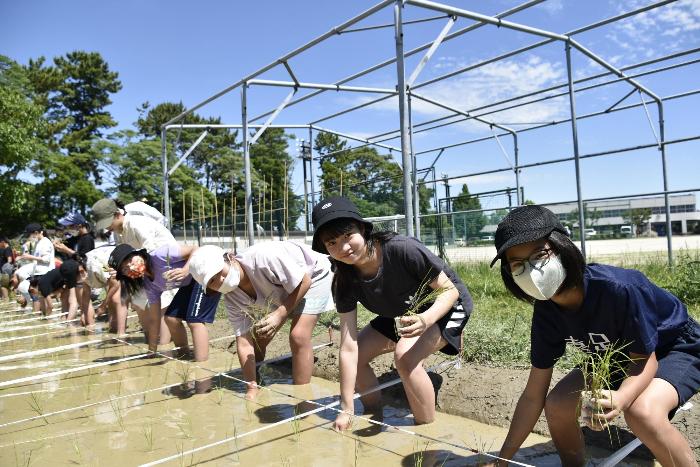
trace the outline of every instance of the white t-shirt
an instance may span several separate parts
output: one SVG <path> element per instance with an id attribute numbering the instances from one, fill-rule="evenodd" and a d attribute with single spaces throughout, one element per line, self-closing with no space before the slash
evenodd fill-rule
<path id="1" fill-rule="evenodd" d="M 135 215 L 139 215 L 151 218 L 152 219 L 165 226 L 167 226 L 167 220 L 165 216 L 159 211 L 155 208 L 145 203 L 138 201 L 124 205 L 125 212 Z"/>
<path id="2" fill-rule="evenodd" d="M 238 288 L 228 293 L 224 296 L 225 305 L 230 319 L 232 314 L 239 314 L 245 309 L 254 303 L 260 306 L 279 306 L 297 287 L 301 282 L 305 274 L 309 274 L 313 284 L 314 278 L 325 277 L 330 270 L 330 264 L 326 256 L 314 251 L 309 246 L 289 241 L 256 244 L 235 257 L 238 261 L 255 290 L 257 299 L 253 301 L 244 291 Z"/>
<path id="3" fill-rule="evenodd" d="M 114 250 L 115 246 L 102 246 L 89 251 L 86 255 L 86 268 L 88 279 L 87 278 L 88 283 L 91 288 L 105 288 L 110 276 L 108 262 L 111 252 Z"/>
<path id="4" fill-rule="evenodd" d="M 162 245 L 177 243 L 172 234 L 166 227 L 150 217 L 129 213 L 128 211 L 124 218 L 122 234 L 115 233 L 115 238 L 116 244 L 126 243 L 137 249 L 145 248 L 149 254 Z"/>
<path id="5" fill-rule="evenodd" d="M 36 245 L 32 255 L 42 258 L 41 260 L 33 262 L 35 266 L 33 273 L 33 275 L 42 275 L 55 268 L 55 251 L 54 246 L 50 239 L 44 236 Z"/>

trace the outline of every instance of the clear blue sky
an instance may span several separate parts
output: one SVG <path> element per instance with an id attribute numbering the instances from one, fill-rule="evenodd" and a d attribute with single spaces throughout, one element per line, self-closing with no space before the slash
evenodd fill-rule
<path id="1" fill-rule="evenodd" d="M 136 108 L 143 102 L 181 101 L 189 107 L 373 5 L 376 2 L 319 0 L 235 2 L 211 1 L 23 1 L 0 0 L 0 52 L 24 64 L 42 55 L 49 59 L 73 50 L 99 51 L 124 84 L 110 108 L 121 129 L 131 127 L 137 116 Z M 576 37 L 581 43 L 619 67 L 700 45 L 700 0 L 682 0 L 650 12 Z M 566 81 L 563 44 L 555 43 L 421 89 L 422 94 L 466 110 L 490 102 Z M 290 62 L 300 81 L 331 83 L 394 55 L 393 30 L 382 29 L 336 37 Z M 596 197 L 648 192 L 661 189 L 661 163 L 657 150 L 644 150 L 607 158 L 590 159 L 582 163 L 583 196 Z M 418 79 L 416 83 L 539 40 L 534 36 L 489 26 L 443 44 Z M 645 0 L 602 0 L 580 1 L 551 0 L 508 18 L 513 21 L 561 33 L 651 3 Z M 579 123 L 581 154 L 655 141 L 642 107 Z M 524 170 L 522 180 L 527 196 L 539 203 L 575 199 L 573 163 Z M 494 140 L 447 150 L 436 165 L 439 173 L 458 175 L 504 167 L 509 163 Z M 392 100 L 349 115 L 325 121 L 321 126 L 365 137 L 398 128 L 398 114 Z M 570 125 L 522 134 L 521 138 L 521 162 L 529 162 L 571 156 Z M 281 112 L 278 123 L 306 123 L 375 96 L 333 92 Z M 700 186 L 700 142 L 669 147 L 669 176 L 671 189 L 687 189 Z M 700 134 L 700 97 L 695 96 L 682 101 L 669 101 L 666 111 L 667 139 Z M 569 115 L 567 99 L 561 99 L 488 116 L 501 124 L 549 121 Z M 696 64 L 659 76 L 642 77 L 640 81 L 661 96 L 700 88 L 700 66 Z M 415 135 L 414 148 L 419 151 L 491 134 L 487 126 L 471 123 Z M 580 114 L 605 109 L 627 93 L 629 85 L 621 84 L 577 95 L 577 106 Z M 240 94 L 237 90 L 199 111 L 202 115 L 215 115 L 230 123 L 240 123 Z M 249 115 L 257 115 L 275 107 L 289 91 L 284 89 L 254 87 L 250 92 Z M 446 19 L 406 26 L 406 49 L 434 40 Z M 515 186 L 512 173 L 467 178 L 472 193 Z M 491 16 L 520 3 L 503 0 L 487 2 L 451 0 L 457 6 Z M 394 88 L 396 68 L 390 65 L 351 84 Z M 418 101 L 414 107 L 414 124 L 444 115 L 444 111 Z M 576 77 L 597 73 L 602 69 L 577 53 L 573 53 Z M 357 26 L 376 25 L 393 21 L 390 7 Z M 404 19 L 428 18 L 437 13 L 408 6 Z M 285 70 L 280 67 L 263 77 L 288 80 Z M 419 169 L 432 163 L 434 153 L 418 156 Z M 407 76 L 413 70 L 421 54 L 406 61 Z M 301 193 L 299 163 L 293 183 Z M 510 138 L 500 139 L 512 159 Z M 470 24 L 469 20 L 459 19 L 452 31 Z M 698 59 L 698 52 L 676 61 Z M 624 102 L 640 102 L 636 93 Z M 656 123 L 656 108 L 648 108 Z M 387 143 L 400 147 L 398 138 Z"/>

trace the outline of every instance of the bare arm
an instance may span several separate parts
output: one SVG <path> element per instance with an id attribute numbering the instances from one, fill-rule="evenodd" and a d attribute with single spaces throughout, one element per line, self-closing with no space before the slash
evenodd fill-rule
<path id="1" fill-rule="evenodd" d="M 515 454 L 534 427 L 544 407 L 545 400 L 553 372 L 553 368 L 545 369 L 539 369 L 532 366 L 526 386 L 517 403 L 507 435 L 500 452 L 499 457 L 510 459 Z"/>
<path id="2" fill-rule="evenodd" d="M 337 431 L 342 431 L 349 428 L 351 423 L 351 416 L 347 414 L 354 414 L 354 395 L 357 372 L 358 353 L 357 336 L 357 310 L 340 314 L 340 351 L 339 355 L 340 365 L 340 409 L 347 413 L 340 413 L 335 420 L 334 427 Z"/>
<path id="3" fill-rule="evenodd" d="M 185 265 L 181 268 L 172 269 L 164 274 L 164 279 L 171 281 L 180 281 L 184 279 L 188 276 L 189 272 L 189 266 L 190 260 L 192 253 L 198 249 L 198 246 L 179 245 L 179 250 L 181 258 L 187 258 Z"/>
<path id="4" fill-rule="evenodd" d="M 67 295 L 68 301 L 67 299 L 68 305 L 68 314 L 66 318 L 67 320 L 71 320 L 77 315 L 78 309 L 78 302 L 75 288 L 71 288 L 64 291 Z"/>
<path id="5" fill-rule="evenodd" d="M 148 318 L 148 346 L 150 351 L 155 352 L 157 351 L 159 339 L 161 320 L 161 305 L 160 299 L 155 303 L 149 303 Z"/>

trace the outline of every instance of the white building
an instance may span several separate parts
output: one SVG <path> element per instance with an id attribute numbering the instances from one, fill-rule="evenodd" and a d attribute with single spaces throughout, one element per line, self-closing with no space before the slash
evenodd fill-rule
<path id="1" fill-rule="evenodd" d="M 595 212 L 597 219 L 586 219 L 586 227 L 591 227 L 601 233 L 612 233 L 619 232 L 622 225 L 629 225 L 629 219 L 625 219 L 626 213 L 631 209 L 651 209 L 651 216 L 646 230 L 653 230 L 660 235 L 665 235 L 666 229 L 666 220 L 664 199 L 663 195 L 654 197 L 584 202 L 585 212 Z M 697 207 L 695 194 L 669 195 L 672 231 L 674 235 L 681 234 L 700 234 L 700 212 Z M 571 221 L 571 213 L 577 210 L 577 203 L 546 205 L 563 221 Z M 574 221 L 573 225 L 578 227 L 578 221 Z"/>

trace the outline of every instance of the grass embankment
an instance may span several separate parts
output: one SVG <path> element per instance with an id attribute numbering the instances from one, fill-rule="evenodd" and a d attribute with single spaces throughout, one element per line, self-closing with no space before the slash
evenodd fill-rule
<path id="1" fill-rule="evenodd" d="M 532 315 L 532 305 L 515 299 L 508 292 L 503 285 L 498 267 L 490 268 L 484 263 L 453 263 L 452 267 L 468 287 L 474 302 L 474 310 L 464 333 L 464 361 L 498 366 L 521 367 L 529 367 L 530 337 L 530 326 Z M 637 261 L 633 258 L 623 258 L 616 263 L 620 266 L 640 270 L 656 284 L 672 292 L 686 303 L 690 314 L 696 319 L 700 321 L 700 252 L 677 255 L 675 267 L 671 269 L 662 257 L 652 257 Z M 331 324 L 337 329 L 338 315 L 334 312 L 327 312 L 321 315 L 315 334 L 326 332 L 325 328 Z M 358 306 L 358 326 L 362 329 L 375 315 L 360 306 Z M 563 368 L 569 368 L 574 364 L 569 351 L 559 364 Z M 216 318 L 226 319 L 222 301 Z M 281 331 L 288 334 L 288 323 Z"/>

